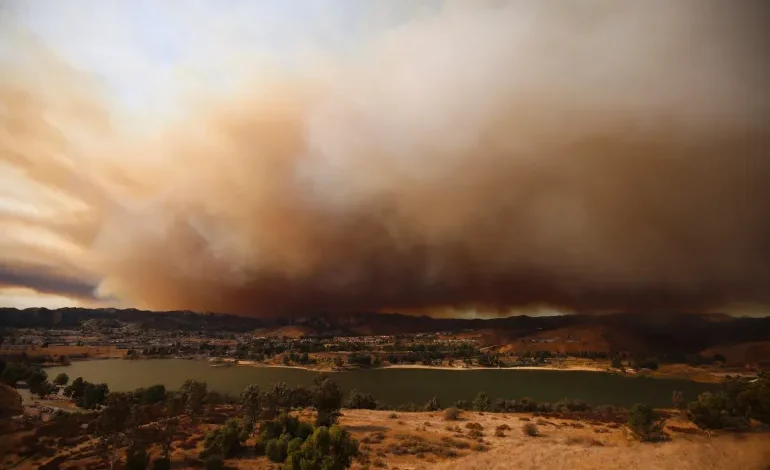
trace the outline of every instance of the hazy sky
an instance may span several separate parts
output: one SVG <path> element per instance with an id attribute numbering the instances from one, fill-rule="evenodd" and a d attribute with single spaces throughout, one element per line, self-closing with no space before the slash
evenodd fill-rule
<path id="1" fill-rule="evenodd" d="M 125 128 L 158 129 L 169 116 L 177 116 L 180 89 L 191 83 L 206 89 L 206 94 L 225 93 L 233 87 L 229 79 L 240 74 L 232 67 L 249 66 L 258 70 L 262 63 L 271 73 L 283 69 L 296 73 L 313 72 L 302 67 L 307 58 L 355 60 L 355 54 L 372 38 L 415 17 L 436 12 L 442 5 L 441 0 L 304 0 L 300 3 L 277 0 L 166 0 L 0 0 L 0 12 L 5 26 L 28 34 L 35 42 L 69 66 L 95 81 L 111 115 Z M 89 247 L 71 247 L 54 232 L 0 219 L 4 229 L 0 239 L 0 305 L 20 307 L 35 306 L 55 307 L 95 302 L 86 295 L 96 289 L 99 276 L 80 282 L 53 282 L 39 290 L 46 280 L 19 272 L 3 259 L 15 250 L 68 249 L 81 252 Z M 54 199 L 65 198 L 62 194 L 42 195 L 47 190 L 2 161 L 0 176 L 0 213 L 25 214 L 34 217 L 55 213 L 60 207 L 46 207 Z M 9 41 L 0 41 L 0 53 L 6 58 L 23 53 L 30 45 L 21 43 L 8 29 L 4 34 Z M 1 63 L 4 67 L 20 67 L 17 62 L 7 60 Z M 30 60 L 48 60 L 37 55 Z"/>
<path id="2" fill-rule="evenodd" d="M 249 0 L 0 0 L 0 306 L 125 305 L 159 309 L 215 310 L 260 315 L 321 311 L 380 310 L 476 315 L 522 312 L 637 310 L 763 312 L 770 301 L 770 162 L 766 156 L 770 103 L 766 6 L 760 1 L 717 2 L 652 0 L 643 2 L 590 1 Z"/>

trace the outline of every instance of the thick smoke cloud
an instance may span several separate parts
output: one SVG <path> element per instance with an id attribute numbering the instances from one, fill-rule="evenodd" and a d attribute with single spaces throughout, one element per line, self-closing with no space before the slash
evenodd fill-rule
<path id="1" fill-rule="evenodd" d="M 54 219 L 6 214 L 2 217 L 55 233 L 75 247 L 56 263 L 102 280 L 99 292 L 144 307 L 269 315 L 372 310 L 435 312 L 447 307 L 497 311 L 538 304 L 579 311 L 662 309 L 684 311 L 770 304 L 770 120 L 770 98 L 764 10 L 759 2 L 599 2 L 517 2 L 457 8 L 394 29 L 370 46 L 363 57 L 316 73 L 272 80 L 242 76 L 243 87 L 229 99 L 198 95 L 187 103 L 188 113 L 152 137 L 134 138 L 108 122 L 101 99 L 88 92 L 87 79 L 38 50 L 32 63 L 15 62 L 1 82 L 0 158 L 55 195 L 48 198 L 69 208 Z M 15 253 L 13 262 L 29 263 L 32 253 Z"/>

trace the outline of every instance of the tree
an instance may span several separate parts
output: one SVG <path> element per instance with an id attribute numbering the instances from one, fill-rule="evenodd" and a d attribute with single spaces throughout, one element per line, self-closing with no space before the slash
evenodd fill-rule
<path id="1" fill-rule="evenodd" d="M 477 411 L 488 411 L 491 405 L 491 401 L 485 392 L 479 392 L 475 399 L 473 401 L 473 409 Z"/>
<path id="2" fill-rule="evenodd" d="M 141 396 L 141 403 L 149 405 L 164 402 L 167 394 L 165 386 L 161 384 L 157 384 L 151 386 L 144 390 Z"/>
<path id="3" fill-rule="evenodd" d="M 37 382 L 29 387 L 30 392 L 36 395 L 42 399 L 56 391 L 56 387 L 46 380 L 41 382 Z"/>
<path id="4" fill-rule="evenodd" d="M 299 386 L 295 386 L 292 391 L 292 408 L 305 408 L 313 405 L 313 398 L 312 391 L 305 387 Z"/>
<path id="5" fill-rule="evenodd" d="M 241 394 L 241 399 L 242 411 L 244 415 L 244 419 L 246 422 L 255 423 L 261 415 L 261 407 L 262 397 L 259 386 L 255 384 L 251 384 L 245 388 Z"/>
<path id="6" fill-rule="evenodd" d="M 11 362 L 6 365 L 0 377 L 0 382 L 12 387 L 15 387 L 17 382 L 22 380 L 26 381 L 31 374 L 38 370 L 30 367 L 23 363 Z"/>
<path id="7" fill-rule="evenodd" d="M 213 455 L 221 455 L 224 457 L 231 457 L 241 450 L 244 437 L 242 425 L 239 419 L 230 419 L 225 424 L 210 432 L 205 436 L 204 443 L 204 448 L 201 454 L 202 458 Z"/>
<path id="8" fill-rule="evenodd" d="M 316 426 L 330 426 L 335 423 L 339 415 L 339 410 L 342 404 L 343 398 L 342 393 L 336 384 L 327 377 L 322 375 L 315 378 L 316 385 L 314 389 L 313 396 L 314 405 L 317 411 Z"/>
<path id="9" fill-rule="evenodd" d="M 65 388 L 65 396 L 72 398 L 72 400 L 76 402 L 81 399 L 84 393 L 85 387 L 85 382 L 82 377 L 77 377 L 71 384 Z"/>
<path id="10" fill-rule="evenodd" d="M 206 381 L 186 380 L 183 384 L 180 392 L 185 404 L 185 411 L 190 417 L 192 423 L 196 422 L 199 414 L 203 411 L 204 404 L 204 400 L 208 392 Z"/>
<path id="11" fill-rule="evenodd" d="M 37 395 L 41 398 L 43 398 L 54 391 L 54 387 L 48 382 L 46 372 L 42 370 L 37 369 L 30 371 L 25 380 L 29 388 L 30 393 Z"/>
<path id="12" fill-rule="evenodd" d="M 329 429 L 325 427 L 318 427 L 311 437 L 298 448 L 293 445 L 284 465 L 284 470 L 343 470 L 350 466 L 354 457 L 358 454 L 358 442 L 352 439 L 347 431 L 335 425 Z"/>
<path id="13" fill-rule="evenodd" d="M 78 407 L 86 409 L 95 409 L 100 405 L 104 404 L 109 393 L 109 389 L 106 383 L 96 384 L 88 382 L 83 382 L 83 392 L 81 398 L 76 403 Z"/>
<path id="14" fill-rule="evenodd" d="M 363 393 L 358 391 L 357 389 L 353 389 L 350 393 L 346 402 L 345 407 L 351 409 L 377 409 L 378 404 L 372 395 Z"/>
<path id="15" fill-rule="evenodd" d="M 65 373 L 59 373 L 54 379 L 53 383 L 56 385 L 61 386 L 66 386 L 69 381 L 69 376 Z"/>
<path id="16" fill-rule="evenodd" d="M 635 404 L 629 410 L 627 421 L 627 425 L 631 430 L 640 440 L 647 441 L 660 439 L 662 436 L 662 432 L 665 420 L 661 418 L 657 412 L 649 405 L 645 404 Z"/>
<path id="17" fill-rule="evenodd" d="M 99 437 L 99 443 L 98 447 L 101 454 L 110 469 L 114 468 L 114 466 L 118 459 L 118 449 L 129 442 L 127 432 L 131 415 L 131 400 L 123 394 L 110 394 L 107 405 L 101 413 L 97 422 L 97 434 Z M 88 394 L 88 385 L 85 390 L 84 399 Z"/>
<path id="18" fill-rule="evenodd" d="M 275 382 L 270 387 L 262 396 L 262 402 L 264 406 L 263 417 L 266 419 L 271 419 L 278 415 L 279 411 L 290 409 L 293 402 L 293 391 L 285 382 Z"/>

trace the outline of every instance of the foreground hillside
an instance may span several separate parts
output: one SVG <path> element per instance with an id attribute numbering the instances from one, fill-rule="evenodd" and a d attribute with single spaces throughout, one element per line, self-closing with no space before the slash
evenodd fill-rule
<path id="1" fill-rule="evenodd" d="M 711 469 L 766 470 L 770 457 L 767 433 L 756 432 L 738 435 L 728 433 L 708 435 L 677 415 L 668 419 L 666 431 L 671 437 L 671 441 L 653 444 L 639 442 L 629 438 L 624 426 L 610 422 L 537 417 L 526 413 L 490 413 L 464 412 L 458 421 L 445 421 L 441 412 L 392 413 L 388 411 L 354 410 L 345 409 L 339 422 L 360 444 L 360 454 L 353 462 L 352 469 L 388 468 L 405 470 L 432 469 L 450 470 L 569 469 L 579 470 L 600 468 L 696 470 Z M 0 468 L 32 469 L 42 467 L 67 469 L 104 468 L 93 437 L 74 438 L 61 426 L 58 432 L 43 426 L 43 439 L 54 447 L 48 457 L 26 459 L 10 455 L 11 449 L 22 449 L 36 440 L 30 435 L 2 436 L 8 455 L 0 464 Z M 203 423 L 183 439 L 173 442 L 170 455 L 177 469 L 198 463 L 197 457 L 203 447 L 205 433 L 216 427 Z M 228 468 L 248 470 L 276 469 L 276 465 L 266 458 L 247 455 L 227 460 Z M 536 425 L 539 435 L 533 438 L 523 432 L 524 426 Z M 303 420 L 312 420 L 312 412 L 299 412 Z M 151 453 L 154 458 L 160 455 L 160 448 L 154 448 Z"/>

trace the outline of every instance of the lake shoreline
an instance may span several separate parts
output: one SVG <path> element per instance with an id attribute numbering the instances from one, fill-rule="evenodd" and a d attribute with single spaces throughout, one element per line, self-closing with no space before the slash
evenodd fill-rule
<path id="1" fill-rule="evenodd" d="M 465 371 L 484 370 L 521 370 L 570 371 L 596 372 L 617 373 L 600 367 L 582 366 L 570 366 L 560 367 L 538 366 L 502 367 L 488 367 L 472 366 L 468 367 L 440 366 L 430 366 L 418 364 L 404 364 L 388 365 L 379 367 L 363 368 L 337 369 L 328 369 L 309 366 L 276 364 L 267 364 L 254 361 L 242 360 L 238 360 L 229 362 L 232 366 L 255 367 L 292 368 L 322 373 L 331 372 L 337 373 L 358 370 L 402 369 L 431 370 Z"/>
<path id="2" fill-rule="evenodd" d="M 351 372 L 359 370 L 411 369 L 418 370 L 475 371 L 488 371 L 492 370 L 507 371 L 523 370 L 540 371 L 578 372 L 602 373 L 627 377 L 643 377 L 686 380 L 697 383 L 715 384 L 721 382 L 725 375 L 745 375 L 745 371 L 733 371 L 716 374 L 709 370 L 693 369 L 686 373 L 666 369 L 641 373 L 628 369 L 621 371 L 604 366 L 581 364 L 503 367 L 457 366 L 433 366 L 418 364 L 393 364 L 377 367 L 364 368 L 356 367 L 333 368 L 315 365 L 289 365 L 278 363 L 266 363 L 249 360 L 242 360 L 225 357 L 191 356 L 178 356 L 129 358 L 125 356 L 118 357 L 106 355 L 74 358 L 69 359 L 71 363 L 97 361 L 112 359 L 120 359 L 134 361 L 140 361 L 164 359 L 172 359 L 187 360 L 206 363 L 213 367 L 237 367 L 295 369 L 319 373 L 330 373 Z M 45 363 L 43 367 L 55 367 L 63 365 L 58 363 Z"/>

